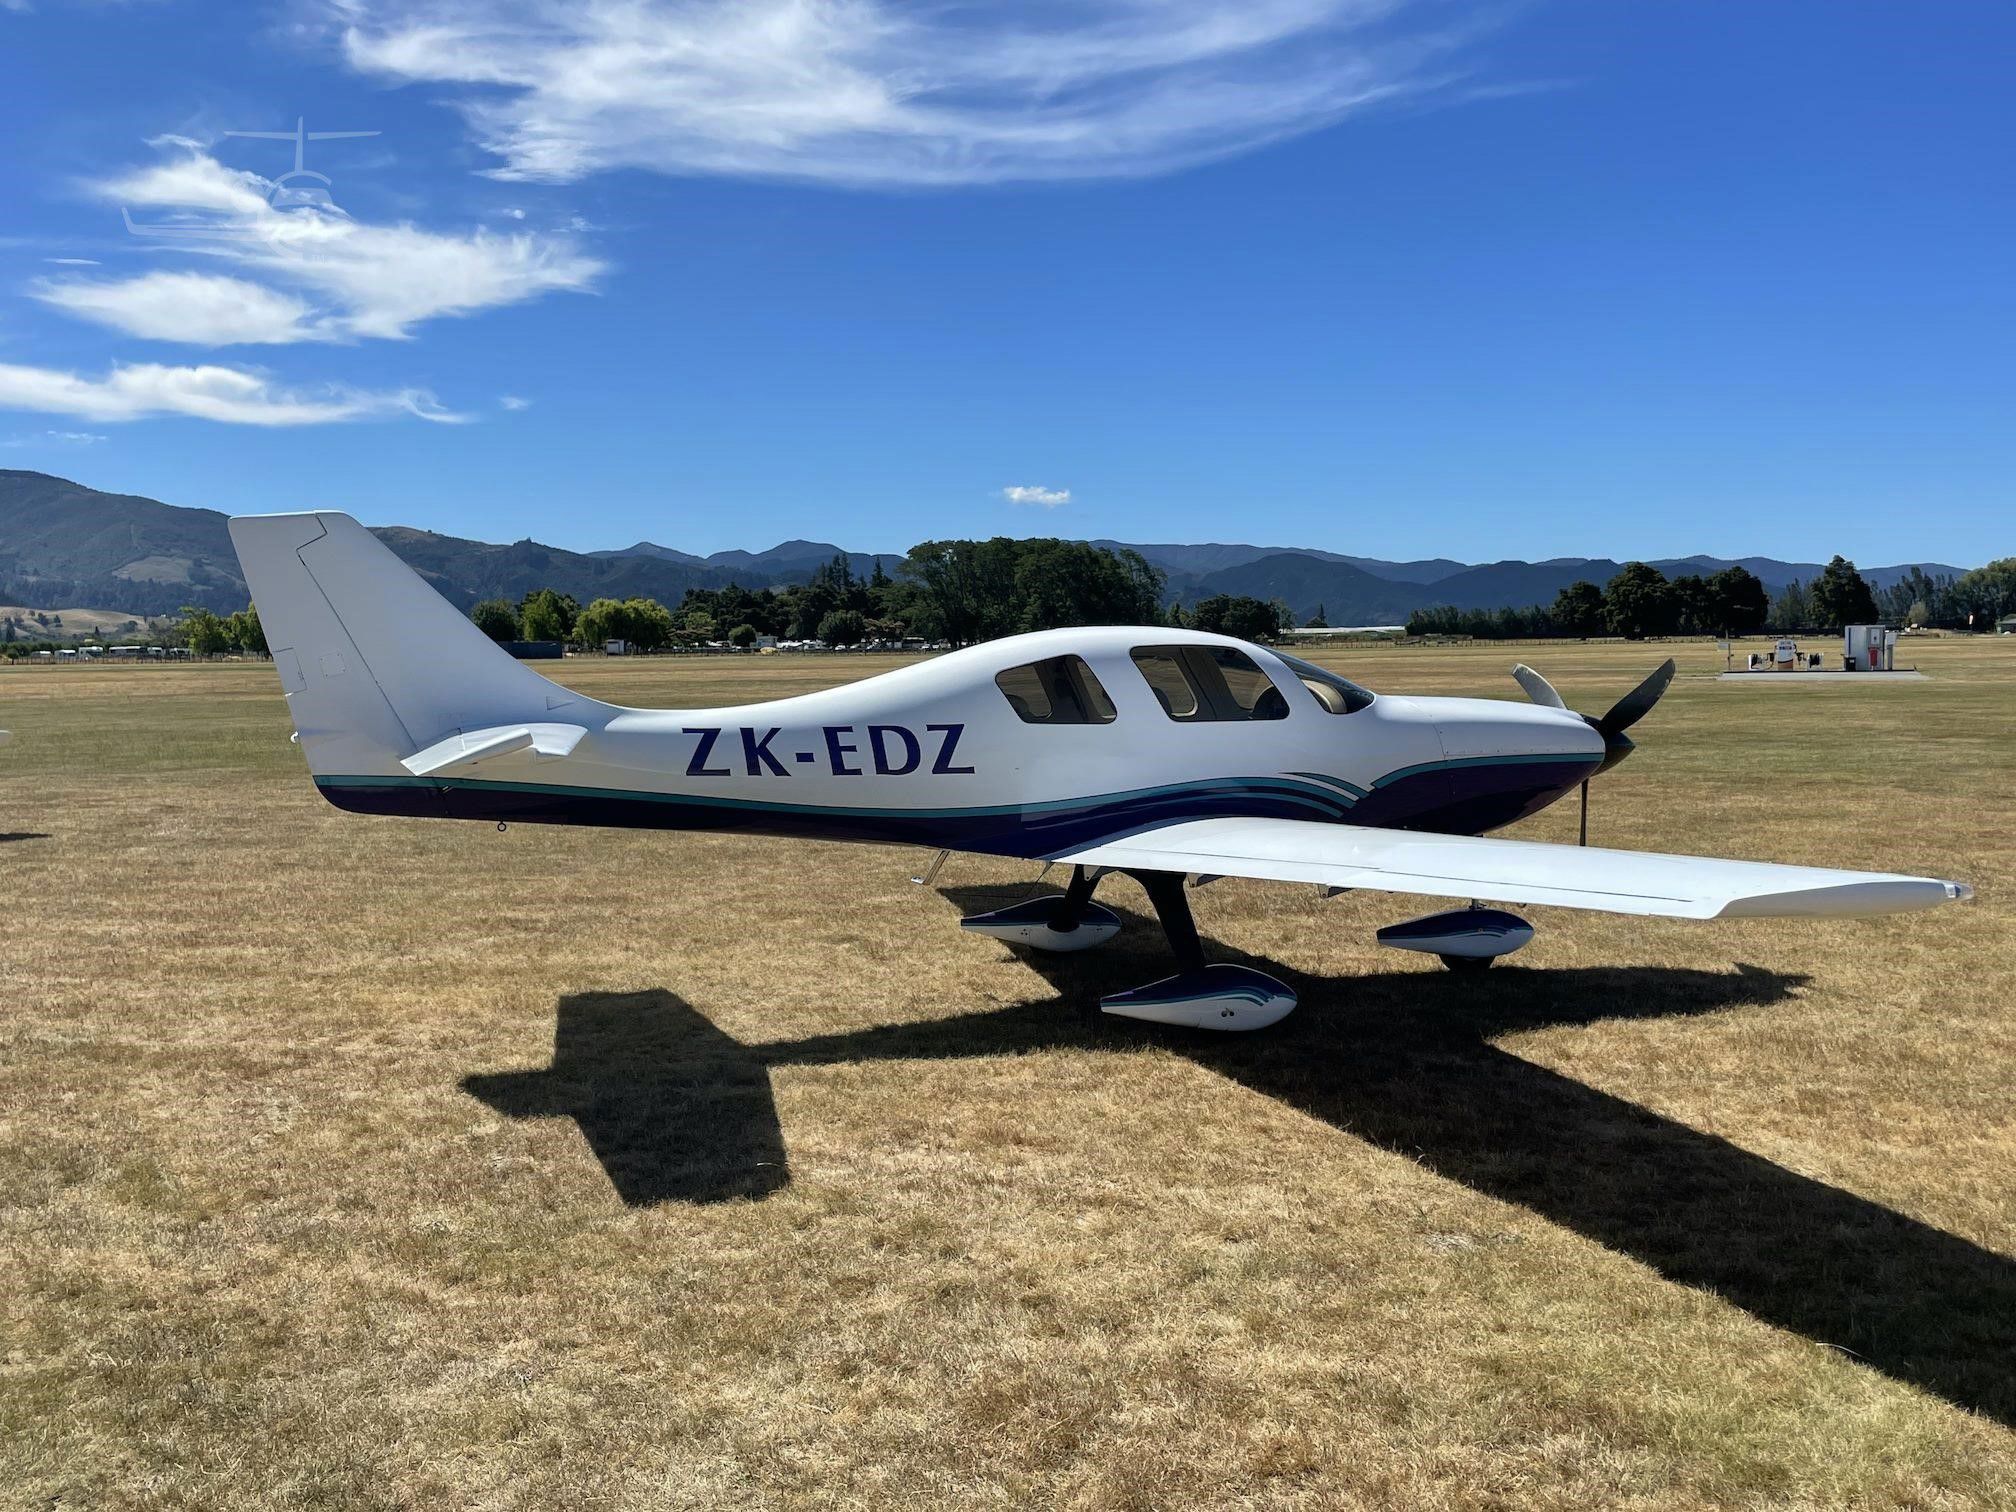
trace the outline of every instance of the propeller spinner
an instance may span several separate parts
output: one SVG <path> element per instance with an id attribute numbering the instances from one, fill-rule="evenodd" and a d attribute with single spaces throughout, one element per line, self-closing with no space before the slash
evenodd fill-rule
<path id="1" fill-rule="evenodd" d="M 1579 714 L 1604 739 L 1605 755 L 1593 776 L 1609 771 L 1636 748 L 1625 732 L 1643 718 L 1664 695 L 1676 672 L 1676 664 L 1670 657 L 1599 718 Z M 1566 710 L 1568 706 L 1554 687 L 1539 672 L 1524 664 L 1517 664 L 1512 674 L 1532 701 L 1542 706 Z M 1581 785 L 1579 843 L 1587 845 L 1589 784 L 1586 778 Z"/>

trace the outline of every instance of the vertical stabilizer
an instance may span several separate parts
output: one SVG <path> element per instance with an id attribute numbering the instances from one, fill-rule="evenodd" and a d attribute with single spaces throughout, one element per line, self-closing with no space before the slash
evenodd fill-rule
<path id="1" fill-rule="evenodd" d="M 319 775 L 399 775 L 401 759 L 463 729 L 574 716 L 596 706 L 511 658 L 373 535 L 347 514 L 321 512 L 233 518 L 228 525 L 312 772 Z"/>

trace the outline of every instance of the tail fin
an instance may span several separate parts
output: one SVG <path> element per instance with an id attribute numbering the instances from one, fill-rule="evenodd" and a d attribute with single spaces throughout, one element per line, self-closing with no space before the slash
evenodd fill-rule
<path id="1" fill-rule="evenodd" d="M 401 760 L 461 730 L 550 718 L 549 710 L 594 706 L 508 656 L 357 521 L 340 512 L 234 517 L 228 526 L 312 772 L 318 775 L 399 775 Z"/>

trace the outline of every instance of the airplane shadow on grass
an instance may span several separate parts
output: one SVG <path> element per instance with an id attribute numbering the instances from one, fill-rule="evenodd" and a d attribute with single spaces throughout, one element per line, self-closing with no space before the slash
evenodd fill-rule
<path id="1" fill-rule="evenodd" d="M 1097 996 L 1167 973 L 1154 921 L 1121 910 L 1129 930 L 1109 948 L 1080 955 L 1017 954 L 1049 982 L 1057 997 L 998 1010 L 791 1041 L 743 1044 L 670 992 L 574 995 L 560 1001 L 550 1070 L 468 1077 L 464 1088 L 510 1117 L 572 1116 L 626 1204 L 759 1198 L 789 1182 L 788 1161 L 768 1078 L 772 1066 L 1011 1055 L 1065 1049 L 1126 1053 L 1155 1044 L 1477 1191 L 1519 1205 L 1692 1286 L 1957 1404 L 2016 1427 L 2016 1262 L 1528 1061 L 1492 1043 L 1497 1037 L 1540 1026 L 1692 1014 L 1781 1001 L 1807 980 L 1740 965 L 1728 972 L 1657 969 L 1495 970 L 1482 978 L 1408 971 L 1334 980 L 1300 978 L 1277 963 L 1210 943 L 1211 958 L 1250 964 L 1293 982 L 1302 1008 L 1276 1028 L 1249 1037 L 1169 1030 L 1100 1016 Z M 963 912 L 1000 901 L 975 890 L 945 890 Z"/>

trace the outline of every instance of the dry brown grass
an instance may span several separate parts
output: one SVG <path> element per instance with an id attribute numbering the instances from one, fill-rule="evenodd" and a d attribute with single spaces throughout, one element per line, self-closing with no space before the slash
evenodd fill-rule
<path id="1" fill-rule="evenodd" d="M 1214 949 L 1288 976 L 1305 1005 L 1276 1032 L 1231 1042 L 1100 1020 L 1091 998 L 1160 973 L 1160 943 L 1131 884 L 1108 884 L 1135 925 L 1106 953 L 1034 963 L 955 929 L 947 900 L 908 885 L 912 853 L 752 840 L 363 820 L 324 807 L 306 780 L 268 667 L 32 668 L 0 673 L 0 869 L 10 907 L 0 951 L 0 1500 L 38 1507 L 1373 1506 L 1989 1506 L 2016 1501 L 2016 1032 L 2016 641 L 1918 647 L 1933 683 L 1896 689 L 1718 687 L 1704 646 L 1595 804 L 1599 842 L 1926 871 L 1975 881 L 1977 904 L 1889 921 L 1692 926 L 1533 910 L 1542 933 L 1517 966 L 1462 980 L 1371 942 L 1410 900 L 1223 881 L 1197 896 Z M 1376 688 L 1511 694 L 1509 661 L 1535 659 L 1579 707 L 1606 707 L 1659 653 L 1601 647 L 1354 652 L 1348 668 Z M 875 669 L 867 658 L 568 663 L 562 679 L 632 703 L 697 704 L 781 692 Z M 1024 885 L 1033 868 L 955 857 L 941 880 L 958 905 Z M 1573 814 L 1548 813 L 1523 832 L 1571 837 Z"/>

